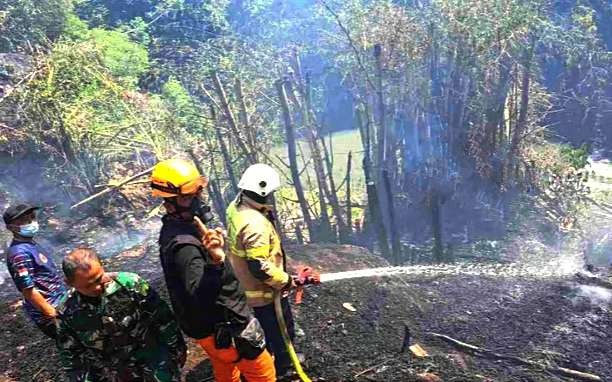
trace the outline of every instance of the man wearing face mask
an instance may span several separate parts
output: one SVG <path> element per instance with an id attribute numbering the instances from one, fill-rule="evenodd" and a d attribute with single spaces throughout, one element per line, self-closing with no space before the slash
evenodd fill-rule
<path id="1" fill-rule="evenodd" d="M 274 293 L 282 293 L 281 305 L 289 336 L 293 341 L 294 333 L 294 322 L 286 291 L 295 285 L 293 279 L 286 271 L 286 261 L 278 232 L 274 215 L 274 192 L 281 186 L 279 174 L 271 167 L 265 164 L 254 164 L 245 171 L 238 185 L 241 190 L 239 194 L 227 209 L 229 247 L 231 255 L 230 260 L 245 291 L 248 302 L 264 329 L 267 340 L 274 356 L 275 367 L 280 380 L 292 380 L 295 376 L 291 360 L 280 330 L 274 307 Z"/>
<path id="2" fill-rule="evenodd" d="M 58 330 L 57 343 L 63 368 L 69 382 L 180 382 L 180 370 L 186 359 L 186 345 L 170 308 L 147 282 L 134 273 L 118 272 L 111 277 L 103 268 L 95 251 L 89 248 L 82 247 L 74 250 L 64 258 L 62 266 L 67 283 L 72 287 L 58 306 Z"/>
<path id="3" fill-rule="evenodd" d="M 56 326 L 55 321 L 57 304 L 66 291 L 66 287 L 53 261 L 34 240 L 39 228 L 36 218 L 36 211 L 40 208 L 26 204 L 18 204 L 10 207 L 4 212 L 3 219 L 8 230 L 12 232 L 13 239 L 7 252 L 6 263 L 10 274 L 18 290 L 22 293 L 24 300 L 24 309 L 27 314 L 46 336 L 56 339 Z"/>
<path id="4" fill-rule="evenodd" d="M 161 263 L 174 312 L 184 333 L 195 340 L 207 353 L 211 361 L 216 382 L 239 382 L 242 374 L 249 382 L 276 382 L 273 360 L 265 347 L 264 332 L 248 307 L 245 294 L 241 289 L 232 267 L 225 259 L 224 240 L 221 230 L 207 229 L 204 225 L 210 218 L 210 210 L 200 199 L 208 180 L 201 175 L 193 163 L 180 159 L 170 159 L 157 163 L 151 174 L 152 195 L 163 198 L 166 214 L 162 219 L 163 224 L 159 238 Z"/>

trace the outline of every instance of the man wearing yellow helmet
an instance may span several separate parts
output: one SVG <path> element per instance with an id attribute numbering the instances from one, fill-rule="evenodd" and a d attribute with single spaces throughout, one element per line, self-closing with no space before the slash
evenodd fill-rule
<path id="1" fill-rule="evenodd" d="M 162 219 L 163 224 L 159 238 L 161 263 L 174 312 L 183 332 L 197 341 L 207 353 L 211 361 L 216 382 L 239 382 L 241 373 L 251 382 L 272 382 L 276 380 L 274 365 L 271 356 L 266 350 L 263 330 L 247 305 L 245 293 L 241 290 L 230 263 L 225 261 L 224 240 L 221 229 L 206 229 L 203 223 L 211 219 L 210 209 L 201 201 L 201 194 L 208 181 L 201 175 L 192 162 L 179 159 L 169 159 L 158 163 L 154 168 L 151 177 L 152 195 L 164 198 L 165 215 Z"/>

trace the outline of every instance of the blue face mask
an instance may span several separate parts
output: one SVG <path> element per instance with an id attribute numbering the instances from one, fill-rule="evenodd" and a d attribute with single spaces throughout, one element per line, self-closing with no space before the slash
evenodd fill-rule
<path id="1" fill-rule="evenodd" d="M 21 225 L 20 227 L 19 234 L 24 237 L 28 238 L 32 238 L 33 237 L 38 233 L 39 229 L 39 225 L 37 221 L 34 221 L 30 223 L 25 225 Z"/>

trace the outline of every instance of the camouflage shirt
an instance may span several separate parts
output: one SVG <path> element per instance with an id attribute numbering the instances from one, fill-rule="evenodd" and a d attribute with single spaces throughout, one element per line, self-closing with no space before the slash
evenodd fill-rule
<path id="1" fill-rule="evenodd" d="M 135 274 L 120 272 L 113 281 L 107 284 L 104 294 L 100 297 L 94 298 L 81 295 L 73 289 L 68 292 L 58 306 L 59 323 L 57 343 L 63 367 L 70 382 L 79 382 L 152 381 L 167 382 L 180 381 L 180 363 L 185 358 L 186 347 L 171 310 L 148 283 Z"/>

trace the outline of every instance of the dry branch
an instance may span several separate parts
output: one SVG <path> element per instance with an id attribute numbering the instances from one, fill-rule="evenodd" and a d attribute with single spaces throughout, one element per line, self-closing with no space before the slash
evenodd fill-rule
<path id="1" fill-rule="evenodd" d="M 547 371 L 554 374 L 572 378 L 584 381 L 592 381 L 599 382 L 603 381 L 599 376 L 592 374 L 575 370 L 557 366 L 552 366 L 533 361 L 530 361 L 519 357 L 506 355 L 493 352 L 493 351 L 470 344 L 460 341 L 448 336 L 441 334 L 429 332 L 428 335 L 442 340 L 452 345 L 456 348 L 460 350 L 466 351 L 475 355 L 486 358 L 511 361 L 524 366 L 528 366 Z"/>
<path id="2" fill-rule="evenodd" d="M 148 169 L 126 179 L 122 181 L 117 184 L 107 188 L 102 191 L 90 196 L 79 202 L 70 207 L 70 209 L 74 209 L 97 198 L 102 196 L 115 190 L 123 186 L 132 181 L 150 173 L 153 169 L 153 167 Z"/>
<path id="3" fill-rule="evenodd" d="M 362 72 L 368 85 L 373 89 L 375 89 L 375 87 L 369 76 L 369 72 L 366 68 L 362 58 L 362 55 L 354 41 L 352 37 L 350 32 L 342 22 L 337 12 L 336 12 L 328 5 L 326 1 L 321 0 L 321 3 L 324 7 L 335 19 L 337 24 L 347 38 L 349 45 L 354 52 L 356 61 Z"/>
<path id="4" fill-rule="evenodd" d="M 213 83 L 218 96 L 221 102 L 221 106 L 232 132 L 235 137 L 239 147 L 244 154 L 250 164 L 256 163 L 257 159 L 255 154 L 247 144 L 242 136 L 230 105 L 224 88 L 216 72 L 212 72 L 212 77 Z"/>
<path id="5" fill-rule="evenodd" d="M 609 289 L 612 289 L 612 283 L 595 276 L 591 276 L 583 273 L 576 273 L 576 277 L 581 283 L 586 284 L 593 285 Z"/>
<path id="6" fill-rule="evenodd" d="M 356 374 L 355 374 L 353 378 L 357 378 L 378 368 L 385 365 L 386 364 L 395 359 L 396 358 L 389 358 L 379 363 L 360 372 Z"/>
<path id="7" fill-rule="evenodd" d="M 308 204 L 305 197 L 304 192 L 299 176 L 298 166 L 296 152 L 296 143 L 295 132 L 287 97 L 284 81 L 279 79 L 276 83 L 276 86 L 280 103 L 282 107 L 282 113 L 285 129 L 291 174 L 296 192 L 302 212 L 302 214 L 308 230 L 311 241 L 315 235 L 314 226 L 310 213 L 308 209 Z"/>

